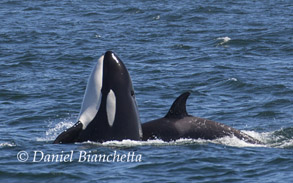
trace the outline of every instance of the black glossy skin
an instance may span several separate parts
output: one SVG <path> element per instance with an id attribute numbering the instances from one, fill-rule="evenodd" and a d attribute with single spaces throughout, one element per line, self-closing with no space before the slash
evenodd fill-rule
<path id="1" fill-rule="evenodd" d="M 107 51 L 104 56 L 103 76 L 102 93 L 102 98 L 101 105 L 98 112 L 92 121 L 88 125 L 85 130 L 82 130 L 82 123 L 78 122 L 72 127 L 60 134 L 53 143 L 69 143 L 89 141 L 102 142 L 112 140 L 121 140 L 126 139 L 137 140 L 141 140 L 141 135 L 140 131 L 141 127 L 138 111 L 131 79 L 129 74 L 125 66 L 121 60 L 115 55 L 118 61 L 118 63 L 112 56 L 113 52 Z M 106 111 L 106 100 L 110 89 L 115 93 L 116 99 L 116 113 L 114 122 L 112 127 L 110 127 L 108 121 Z"/>
<path id="2" fill-rule="evenodd" d="M 227 136 L 234 136 L 249 143 L 260 144 L 261 142 L 245 134 L 238 130 L 223 124 L 209 120 L 192 116 L 187 114 L 186 109 L 186 101 L 190 93 L 186 92 L 179 96 L 174 102 L 168 113 L 165 117 L 151 121 L 142 124 L 143 134 L 143 140 L 154 139 L 161 139 L 165 141 L 169 141 L 178 139 L 183 138 L 202 139 L 206 139 L 210 140 L 219 138 Z"/>

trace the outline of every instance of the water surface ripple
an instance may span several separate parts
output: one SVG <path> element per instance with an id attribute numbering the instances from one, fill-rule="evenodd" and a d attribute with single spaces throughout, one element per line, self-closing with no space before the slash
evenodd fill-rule
<path id="1" fill-rule="evenodd" d="M 203 1 L 134 1 L 130 0 L 121 2 L 111 1 L 58 1 L 54 0 L 39 1 L 2 0 L 0 4 L 0 108 L 0 150 L 0 179 L 4 182 L 59 182 L 63 181 L 94 182 L 250 182 L 290 182 L 293 178 L 293 105 L 293 26 L 292 1 L 217 1 L 213 0 Z M 179 94 L 189 90 L 192 94 L 187 102 L 187 109 L 190 114 L 221 122 L 243 131 L 262 141 L 266 145 L 251 145 L 233 137 L 218 139 L 212 141 L 183 139 L 168 143 L 157 140 L 146 142 L 125 141 L 100 144 L 91 142 L 71 145 L 52 145 L 51 143 L 58 134 L 76 122 L 89 74 L 98 57 L 107 50 L 112 50 L 123 60 L 131 75 L 136 94 L 141 120 L 145 122 L 165 115 L 174 100 Z M 83 151 L 93 154 L 110 154 L 116 152 L 122 154 L 133 152 L 142 156 L 142 162 L 78 162 L 78 153 Z M 73 162 L 33 162 L 34 151 L 41 151 L 46 154 L 66 154 L 74 152 Z M 30 158 L 25 162 L 18 161 L 17 156 L 20 151 L 26 151 Z"/>

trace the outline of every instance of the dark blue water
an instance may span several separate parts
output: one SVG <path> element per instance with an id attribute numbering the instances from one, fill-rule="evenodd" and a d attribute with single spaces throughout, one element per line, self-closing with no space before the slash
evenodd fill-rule
<path id="1" fill-rule="evenodd" d="M 0 98 L 0 182 L 131 182 L 290 182 L 293 178 L 293 7 L 293 2 L 289 0 L 279 1 L 187 1 L 106 1 L 35 1 L 3 0 L 0 4 Z M 75 123 L 79 112 L 88 77 L 96 61 L 106 50 L 112 50 L 123 60 L 131 75 L 136 94 L 141 120 L 144 122 L 164 116 L 175 98 L 183 92 L 188 91 L 192 93 L 187 103 L 187 109 L 190 114 L 224 123 L 241 130 L 262 141 L 265 145 L 251 145 L 232 137 L 228 137 L 211 141 L 184 139 L 168 143 L 157 140 L 146 142 L 131 141 L 99 143 L 86 143 L 67 145 L 55 145 L 51 144 L 58 134 Z M 91 156 L 106 155 L 108 159 L 98 161 L 79 159 L 80 153 L 86 153 Z M 126 156 L 134 154 L 137 161 L 125 158 L 123 162 L 113 159 L 115 153 Z M 49 159 L 54 155 L 67 156 L 72 158 Z"/>

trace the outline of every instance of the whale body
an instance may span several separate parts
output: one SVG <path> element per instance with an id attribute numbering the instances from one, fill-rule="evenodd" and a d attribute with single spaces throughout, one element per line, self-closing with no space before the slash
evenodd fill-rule
<path id="1" fill-rule="evenodd" d="M 206 119 L 192 116 L 187 113 L 186 108 L 186 101 L 190 93 L 186 92 L 182 94 L 175 100 L 167 114 L 162 118 L 150 121 L 142 124 L 143 136 L 143 140 L 154 139 L 161 139 L 165 141 L 177 140 L 181 138 L 204 139 L 211 140 L 227 136 L 234 136 L 248 143 L 261 144 L 261 142 L 244 133 L 239 130 L 233 128 L 224 124 L 216 122 Z"/>
<path id="2" fill-rule="evenodd" d="M 125 139 L 136 140 L 141 140 L 142 136 L 142 130 L 132 83 L 130 76 L 125 66 L 118 56 L 110 51 L 108 51 L 100 57 L 91 74 L 88 81 L 79 116 L 78 115 L 77 123 L 70 128 L 61 133 L 54 141 L 55 144 L 81 142 L 87 141 L 102 142 L 112 140 L 121 140 Z"/>

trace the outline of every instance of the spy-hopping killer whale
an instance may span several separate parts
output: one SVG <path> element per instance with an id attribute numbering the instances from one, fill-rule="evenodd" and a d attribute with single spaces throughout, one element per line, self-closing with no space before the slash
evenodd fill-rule
<path id="1" fill-rule="evenodd" d="M 192 116 L 187 114 L 186 107 L 186 100 L 190 94 L 189 92 L 185 92 L 178 97 L 174 102 L 165 117 L 147 122 L 142 124 L 143 136 L 143 140 L 154 139 L 161 139 L 165 141 L 169 141 L 178 139 L 183 138 L 200 139 L 204 139 L 211 140 L 227 136 L 234 136 L 248 143 L 261 144 L 261 142 L 238 130 L 223 124 L 206 119 L 201 118 Z"/>
<path id="2" fill-rule="evenodd" d="M 141 140 L 142 134 L 141 125 L 131 79 L 129 74 L 123 62 L 111 51 L 107 51 L 104 55 L 100 57 L 91 74 L 88 81 L 79 116 L 76 124 L 59 135 L 54 142 L 55 144 L 80 142 L 89 141 L 102 142 L 112 140 L 121 140 L 125 139 L 136 140 Z"/>

